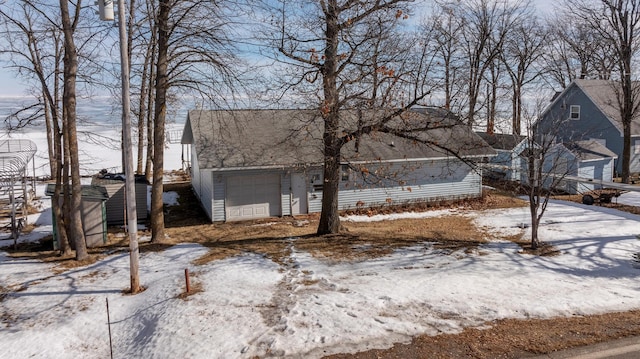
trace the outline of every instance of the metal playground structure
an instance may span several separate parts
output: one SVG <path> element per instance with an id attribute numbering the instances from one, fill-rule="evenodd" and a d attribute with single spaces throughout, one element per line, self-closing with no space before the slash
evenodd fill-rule
<path id="1" fill-rule="evenodd" d="M 5 229 L 9 229 L 15 246 L 18 238 L 22 229 L 27 223 L 28 209 L 30 201 L 35 197 L 35 164 L 34 157 L 37 151 L 37 146 L 33 141 L 26 139 L 5 139 L 0 141 L 0 221 L 4 226 Z M 32 175 L 29 177 L 29 165 L 31 163 Z"/>

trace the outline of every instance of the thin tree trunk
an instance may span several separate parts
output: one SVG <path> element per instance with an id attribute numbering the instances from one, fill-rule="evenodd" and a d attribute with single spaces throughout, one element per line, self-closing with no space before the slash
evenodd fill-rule
<path id="1" fill-rule="evenodd" d="M 146 106 L 148 100 L 149 84 L 148 85 L 149 67 L 153 65 L 150 62 L 150 51 L 147 51 L 143 67 L 141 81 L 140 95 L 139 99 L 138 128 L 137 160 L 136 174 L 143 174 L 144 153 L 145 143 L 145 134 L 146 130 L 145 128 L 148 109 Z"/>
<path id="2" fill-rule="evenodd" d="M 62 195 L 62 180 L 63 176 L 62 145 L 61 135 L 57 124 L 56 127 L 54 143 L 55 151 L 55 172 L 52 173 L 55 179 L 54 195 L 52 201 L 52 209 L 53 215 L 57 224 L 57 237 L 59 242 L 61 255 L 65 256 L 69 256 L 72 252 L 67 232 L 67 225 L 65 220 L 64 211 L 65 206 L 61 203 Z"/>
<path id="3" fill-rule="evenodd" d="M 623 100 L 621 113 L 623 128 L 623 140 L 622 173 L 622 183 L 629 183 L 630 177 L 631 145 L 631 124 L 633 120 L 634 110 L 634 104 L 633 85 L 631 79 L 631 73 L 632 69 L 630 63 L 632 54 L 628 51 L 623 51 L 626 60 L 623 67 L 625 71 L 622 82 Z"/>
<path id="4" fill-rule="evenodd" d="M 153 163 L 154 133 L 153 116 L 151 110 L 152 107 L 154 107 L 154 101 L 155 93 L 151 87 L 149 93 L 148 106 L 149 110 L 147 114 L 147 146 L 146 157 L 145 172 L 144 172 L 147 183 L 152 183 Z"/>
<path id="5" fill-rule="evenodd" d="M 530 211 L 531 215 L 531 246 L 532 250 L 536 250 L 538 248 L 539 244 L 538 234 L 539 220 L 537 214 L 537 209 L 535 203 L 532 202 L 534 201 L 530 201 L 530 205 L 531 209 Z"/>
<path id="6" fill-rule="evenodd" d="M 621 179 L 623 183 L 629 183 L 630 179 L 630 169 L 631 147 L 631 128 L 630 123 L 623 123 L 623 147 L 622 170 Z"/>
<path id="7" fill-rule="evenodd" d="M 145 170 L 145 177 L 148 183 L 152 183 L 152 173 L 154 145 L 154 132 L 153 117 L 154 113 L 150 110 L 155 106 L 154 98 L 155 100 L 155 88 L 151 85 L 155 80 L 156 71 L 153 65 L 155 61 L 156 49 L 156 43 L 157 27 L 154 22 L 152 30 L 151 48 L 150 55 L 150 71 L 148 80 L 150 85 L 149 88 L 147 100 L 147 107 L 149 110 L 147 113 L 147 148 Z"/>
<path id="8" fill-rule="evenodd" d="M 55 89 L 54 102 L 56 105 L 52 114 L 52 128 L 51 139 L 53 146 L 53 157 L 51 157 L 52 176 L 55 181 L 54 194 L 52 202 L 52 212 L 57 224 L 57 236 L 59 243 L 61 255 L 68 256 L 72 254 L 72 250 L 70 245 L 65 218 L 64 211 L 65 206 L 61 202 L 63 191 L 62 185 L 63 183 L 63 144 L 59 118 L 58 101 L 59 95 L 58 91 L 59 87 L 59 77 L 56 70 L 56 76 L 54 82 Z"/>
<path id="9" fill-rule="evenodd" d="M 62 208 L 63 223 L 64 223 L 67 236 L 71 235 L 69 223 L 69 219 L 71 215 L 70 211 L 71 193 L 69 170 L 70 157 L 69 154 L 69 143 L 68 136 L 62 131 L 68 127 L 66 110 L 63 105 L 63 111 L 62 109 L 63 116 L 61 133 L 62 147 L 62 166 L 59 168 L 62 172 L 60 176 L 62 183 L 61 185 L 63 201 Z M 75 250 L 75 242 L 73 238 L 70 238 L 70 244 Z"/>
<path id="10" fill-rule="evenodd" d="M 538 236 L 538 228 L 539 218 L 538 214 L 539 198 L 539 187 L 540 185 L 538 175 L 538 165 L 536 162 L 535 156 L 531 155 L 528 158 L 528 165 L 529 191 L 529 202 L 531 222 L 531 246 L 533 250 L 537 249 L 539 243 Z M 529 150 L 533 150 L 531 147 Z"/>
<path id="11" fill-rule="evenodd" d="M 521 98 L 521 94 L 520 90 L 518 86 L 514 86 L 513 90 L 512 109 L 512 133 L 516 135 L 521 135 L 521 121 L 522 111 Z"/>

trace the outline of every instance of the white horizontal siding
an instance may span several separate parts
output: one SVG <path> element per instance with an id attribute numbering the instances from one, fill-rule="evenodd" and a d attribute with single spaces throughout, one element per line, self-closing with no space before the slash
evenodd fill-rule
<path id="1" fill-rule="evenodd" d="M 477 197 L 481 196 L 481 175 L 473 170 L 467 165 L 457 161 L 431 161 L 422 163 L 415 163 L 407 165 L 396 165 L 380 170 L 380 174 L 389 173 L 390 179 L 376 183 L 366 183 L 361 177 L 346 183 L 341 183 L 339 197 L 339 209 L 345 209 L 354 208 L 360 206 L 368 207 L 386 204 L 395 204 L 420 201 L 427 202 Z M 404 182 L 399 184 L 400 177 Z"/>
<path id="2" fill-rule="evenodd" d="M 314 213 L 321 212 L 322 206 L 322 195 L 323 173 L 323 169 L 313 169 L 309 171 L 307 178 L 309 179 L 307 188 L 308 190 L 308 203 L 309 213 Z"/>
<path id="3" fill-rule="evenodd" d="M 191 179 L 194 192 L 201 202 L 202 206 L 210 220 L 214 221 L 213 208 L 213 188 L 212 175 L 210 171 L 201 171 L 197 157 L 197 151 L 194 150 L 194 145 L 192 145 L 191 156 Z"/>
<path id="4" fill-rule="evenodd" d="M 280 207 L 282 216 L 291 215 L 291 172 L 283 172 L 281 175 L 281 181 L 280 179 L 281 187 L 281 203 Z"/>
<path id="5" fill-rule="evenodd" d="M 213 211 L 212 221 L 226 221 L 226 210 L 225 206 L 226 190 L 226 179 L 221 175 L 216 173 L 212 173 L 210 177 L 212 178 L 213 188 L 213 197 L 211 203 L 212 203 Z"/>
<path id="6" fill-rule="evenodd" d="M 462 162 L 441 160 L 416 163 L 399 163 L 371 166 L 367 169 L 372 173 L 374 172 L 387 179 L 372 181 L 371 175 L 367 180 L 353 171 L 349 180 L 340 182 L 339 209 L 353 208 L 361 204 L 365 206 L 375 206 L 385 204 L 396 204 L 419 201 L 435 201 L 479 197 L 482 189 L 481 175 Z M 231 176 L 251 176 L 279 173 L 281 180 L 281 187 L 280 199 L 282 215 L 290 215 L 291 203 L 291 171 L 281 170 L 249 170 L 245 171 L 214 172 L 211 176 L 212 186 L 213 221 L 225 221 L 226 180 Z M 309 213 L 320 212 L 322 208 L 322 169 L 314 168 L 306 171 Z"/>

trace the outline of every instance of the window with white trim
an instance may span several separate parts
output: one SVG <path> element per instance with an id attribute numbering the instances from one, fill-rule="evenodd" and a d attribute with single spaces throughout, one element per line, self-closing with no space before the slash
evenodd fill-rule
<path id="1" fill-rule="evenodd" d="M 570 108 L 570 114 L 569 119 L 574 120 L 579 120 L 580 118 L 580 106 L 578 105 L 571 105 Z"/>

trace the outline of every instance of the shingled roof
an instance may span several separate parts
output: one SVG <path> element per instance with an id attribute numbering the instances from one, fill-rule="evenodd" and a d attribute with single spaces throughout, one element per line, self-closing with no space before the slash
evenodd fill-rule
<path id="1" fill-rule="evenodd" d="M 584 161 L 599 160 L 605 158 L 618 158 L 618 156 L 601 143 L 595 140 L 585 140 L 581 141 L 578 141 L 567 143 L 562 144 L 581 160 Z"/>
<path id="2" fill-rule="evenodd" d="M 479 136 L 493 148 L 499 150 L 511 151 L 519 144 L 523 141 L 525 137 L 520 135 L 510 134 L 502 134 L 496 133 L 490 134 L 486 132 L 476 132 Z"/>
<path id="3" fill-rule="evenodd" d="M 194 144 L 200 168 L 210 169 L 264 167 L 289 167 L 303 165 L 320 165 L 323 161 L 322 143 L 323 121 L 318 110 L 191 110 L 188 114 L 181 142 L 185 144 Z M 342 148 L 343 161 L 384 161 L 454 157 L 447 149 L 464 158 L 495 155 L 495 151 L 456 117 L 447 111 L 433 108 L 421 108 L 393 118 L 387 122 L 385 131 L 398 133 L 405 138 L 390 133 L 375 131 L 349 142 Z M 341 123 L 347 132 L 376 122 L 390 114 L 389 110 L 350 111 L 341 112 Z"/>

